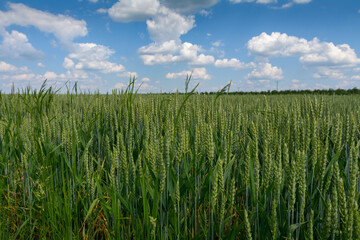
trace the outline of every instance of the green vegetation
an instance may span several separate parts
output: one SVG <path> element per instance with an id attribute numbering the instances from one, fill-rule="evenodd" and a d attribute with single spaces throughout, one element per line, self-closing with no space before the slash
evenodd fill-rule
<path id="1" fill-rule="evenodd" d="M 192 91 L 185 94 L 159 95 L 136 95 L 133 80 L 126 91 L 106 95 L 78 93 L 56 94 L 53 89 L 43 87 L 39 90 L 0 95 L 0 239 L 360 239 L 359 187 L 360 96 L 278 95 L 274 96 L 228 95 L 224 89 L 216 95 L 197 95 Z"/>

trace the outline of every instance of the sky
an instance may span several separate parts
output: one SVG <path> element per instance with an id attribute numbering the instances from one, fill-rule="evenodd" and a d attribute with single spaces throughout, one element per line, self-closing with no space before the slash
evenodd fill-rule
<path id="1" fill-rule="evenodd" d="M 257 91 L 298 89 L 343 89 L 360 88 L 360 1 L 356 0 L 177 0 L 42 0 L 5 1 L 1 0 L 0 5 L 0 92 L 9 92 L 13 85 L 17 90 L 31 85 L 32 89 L 39 88 L 46 78 L 48 85 L 59 87 L 78 85 L 82 91 L 90 92 L 99 91 L 104 93 L 126 88 L 130 78 L 135 77 L 140 92 L 149 93 L 184 91 L 186 77 L 191 74 L 190 88 L 199 83 L 197 91 L 217 91 L 231 81 L 231 91 Z"/>

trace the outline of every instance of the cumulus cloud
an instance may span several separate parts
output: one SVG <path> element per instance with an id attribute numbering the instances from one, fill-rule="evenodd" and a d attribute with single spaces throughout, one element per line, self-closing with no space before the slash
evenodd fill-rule
<path id="1" fill-rule="evenodd" d="M 180 0 L 182 1 L 176 0 L 163 0 L 162 3 L 167 7 L 175 10 L 178 12 L 184 13 L 193 12 L 198 9 L 211 7 L 212 6 L 219 2 L 221 0 L 195 0 L 197 1 L 191 0 Z"/>
<path id="2" fill-rule="evenodd" d="M 14 30 L 10 33 L 4 31 L 2 35 L 3 37 L 3 41 L 0 45 L 0 58 L 7 59 L 11 58 L 12 59 L 20 59 L 33 60 L 40 59 L 44 57 L 44 53 L 34 48 L 28 41 L 28 39 L 26 35 L 17 31 Z"/>
<path id="3" fill-rule="evenodd" d="M 206 80 L 211 79 L 211 76 L 206 72 L 206 68 L 195 68 L 191 71 L 187 71 L 185 70 L 181 72 L 175 73 L 168 73 L 166 76 L 167 79 L 185 79 L 186 77 L 191 75 L 192 79 L 202 79 Z"/>
<path id="4" fill-rule="evenodd" d="M 253 68 L 255 67 L 255 63 L 251 62 L 250 63 L 246 63 L 242 62 L 235 58 L 231 58 L 230 60 L 228 59 L 221 59 L 216 60 L 215 64 L 215 67 L 226 68 L 241 69 L 248 68 Z"/>
<path id="5" fill-rule="evenodd" d="M 343 72 L 342 72 L 338 69 L 333 69 L 326 67 L 319 67 L 317 72 L 313 74 L 313 77 L 317 79 L 344 79 L 346 78 Z"/>
<path id="6" fill-rule="evenodd" d="M 310 52 L 310 47 L 308 41 L 305 39 L 292 36 L 289 36 L 285 33 L 282 34 L 278 32 L 274 32 L 269 35 L 264 32 L 257 36 L 256 36 L 249 40 L 247 44 L 247 47 L 251 55 L 255 55 L 264 56 L 266 57 L 279 55 L 286 56 L 293 56 L 302 54 Z"/>
<path id="7" fill-rule="evenodd" d="M 150 78 L 147 77 L 143 77 L 145 78 L 142 78 L 142 82 L 150 82 Z"/>
<path id="8" fill-rule="evenodd" d="M 237 3 L 250 2 L 254 2 L 264 4 L 275 3 L 278 1 L 276 0 L 228 0 L 232 3 Z"/>
<path id="9" fill-rule="evenodd" d="M 98 13 L 103 14 L 108 13 L 108 9 L 100 8 L 95 11 Z"/>
<path id="10" fill-rule="evenodd" d="M 277 0 L 228 0 L 232 3 L 241 3 L 248 2 L 246 3 L 252 2 L 261 3 L 259 4 L 264 4 L 277 3 Z M 292 2 L 288 2 L 288 3 L 282 5 L 280 8 L 287 8 L 293 6 L 294 3 L 299 4 L 303 4 L 311 2 L 313 0 L 293 0 Z"/>
<path id="11" fill-rule="evenodd" d="M 256 36 L 249 40 L 247 46 L 250 54 L 258 56 L 268 57 L 275 56 L 300 56 L 299 61 L 304 64 L 315 65 L 338 65 L 336 66 L 354 65 L 360 63 L 360 60 L 353 49 L 347 44 L 334 45 L 332 42 L 322 42 L 316 38 L 310 41 L 303 38 L 299 38 L 294 36 L 289 36 L 284 33 L 274 32 L 269 35 L 263 32 L 258 36 Z"/>
<path id="12" fill-rule="evenodd" d="M 297 89 L 295 90 L 300 89 L 304 89 L 308 86 L 307 85 L 306 83 L 301 83 L 300 80 L 294 79 L 291 80 L 292 83 L 291 88 L 293 89 Z"/>
<path id="13" fill-rule="evenodd" d="M 200 10 L 199 13 L 200 15 L 205 17 L 210 16 L 212 15 L 212 11 L 208 11 L 204 9 Z"/>
<path id="14" fill-rule="evenodd" d="M 139 89 L 139 92 L 148 92 L 152 90 L 156 90 L 157 88 L 147 83 L 141 82 L 143 83 L 136 83 L 135 86 L 136 89 Z M 123 82 L 119 82 L 115 84 L 113 88 L 116 89 L 124 89 L 128 87 L 128 84 L 122 83 Z"/>
<path id="15" fill-rule="evenodd" d="M 109 16 L 115 21 L 121 22 L 142 21 L 155 16 L 158 12 L 160 5 L 159 0 L 120 0 L 113 5 L 108 11 Z"/>
<path id="16" fill-rule="evenodd" d="M 127 88 L 128 85 L 124 83 L 120 82 L 119 82 L 115 84 L 114 87 L 116 89 L 123 89 Z"/>
<path id="17" fill-rule="evenodd" d="M 282 69 L 275 66 L 273 66 L 269 63 L 258 63 L 254 70 L 250 73 L 248 74 L 246 78 L 249 79 L 281 79 L 283 78 L 282 73 Z"/>
<path id="18" fill-rule="evenodd" d="M 174 53 L 179 51 L 181 47 L 180 43 L 179 45 L 175 40 L 172 40 L 161 43 L 154 42 L 146 46 L 144 46 L 138 49 L 138 53 L 142 55 L 151 54 L 165 54 Z"/>
<path id="19" fill-rule="evenodd" d="M 147 92 L 152 90 L 156 90 L 158 88 L 147 83 L 137 83 L 139 84 L 135 84 L 135 87 L 139 88 L 140 92 Z"/>
<path id="20" fill-rule="evenodd" d="M 212 42 L 211 44 L 216 47 L 222 46 L 223 44 L 221 40 L 217 40 L 219 41 Z"/>
<path id="21" fill-rule="evenodd" d="M 7 80 L 12 82 L 17 81 L 27 81 L 37 79 L 35 80 L 40 80 L 42 76 L 40 75 L 36 75 L 33 73 L 20 73 L 22 74 L 6 75 L 2 75 L 0 78 L 2 80 Z"/>
<path id="22" fill-rule="evenodd" d="M 18 68 L 14 66 L 3 61 L 0 61 L 0 72 L 7 72 L 16 71 L 17 69 Z"/>
<path id="23" fill-rule="evenodd" d="M 352 66 L 360 63 L 360 59 L 357 56 L 354 50 L 347 44 L 335 45 L 331 42 L 321 42 L 318 47 L 311 52 L 304 55 L 300 57 L 300 62 L 305 64 L 318 65 L 347 65 Z"/>
<path id="24" fill-rule="evenodd" d="M 78 82 L 80 87 L 83 89 L 98 89 L 104 85 L 104 81 L 100 77 L 93 73 L 88 73 L 82 70 L 77 70 L 75 69 L 66 71 L 65 73 L 58 74 L 51 71 L 47 71 L 43 74 L 35 74 L 25 67 L 21 67 L 11 72 L 5 72 L 2 74 L 0 74 L 0 80 L 4 89 L 10 90 L 10 87 L 14 84 L 16 88 L 23 88 L 29 86 L 33 88 L 39 88 L 43 83 L 46 78 L 49 85 L 54 85 L 59 84 L 63 84 L 68 81 L 73 82 Z"/>
<path id="25" fill-rule="evenodd" d="M 292 7 L 294 4 L 293 2 L 289 2 L 287 3 L 286 3 L 279 7 L 273 7 L 273 9 L 284 9 Z"/>
<path id="26" fill-rule="evenodd" d="M 119 77 L 124 77 L 129 79 L 130 78 L 134 78 L 132 77 L 138 78 L 138 76 L 137 72 L 121 72 L 123 73 L 119 73 L 115 75 Z"/>
<path id="27" fill-rule="evenodd" d="M 7 63 L 3 61 L 0 61 L 0 72 L 4 73 L 5 72 L 19 72 L 19 71 L 21 72 L 28 71 L 28 68 L 26 67 L 20 67 L 20 68 L 13 65 Z"/>
<path id="28" fill-rule="evenodd" d="M 74 64 L 73 60 L 69 59 L 71 58 L 66 57 L 64 58 L 63 67 L 66 69 L 71 69 L 73 68 L 75 64 Z"/>
<path id="29" fill-rule="evenodd" d="M 193 13 L 197 10 L 210 7 L 214 5 L 221 0 L 199 0 L 195 1 L 191 0 L 184 0 L 180 1 L 176 0 L 162 0 L 160 5 L 160 0 L 119 0 L 109 9 L 105 12 L 108 12 L 110 17 L 115 21 L 123 22 L 138 21 L 142 21 L 155 16 L 160 12 L 161 5 L 167 9 L 171 9 L 171 11 L 181 13 Z M 101 13 L 105 13 L 102 10 Z M 210 12 L 206 12 L 207 14 Z"/>
<path id="30" fill-rule="evenodd" d="M 133 1 L 127 0 L 120 0 L 108 10 L 110 17 L 116 21 L 128 22 L 129 21 L 146 20 L 147 27 L 150 37 L 154 43 L 139 48 L 137 52 L 145 65 L 165 64 L 172 63 L 185 62 L 191 65 L 198 66 L 214 63 L 214 56 L 203 54 L 200 46 L 188 42 L 182 43 L 180 37 L 181 35 L 185 34 L 195 26 L 195 20 L 193 15 L 185 16 L 172 9 L 181 9 L 185 2 L 192 8 L 202 7 L 213 4 L 219 0 L 185 1 L 166 1 L 160 3 L 158 0 L 149 0 L 143 1 L 137 0 Z"/>
<path id="31" fill-rule="evenodd" d="M 267 79 L 261 79 L 257 81 L 260 83 L 268 83 L 271 81 Z"/>
<path id="32" fill-rule="evenodd" d="M 177 44 L 173 39 L 172 41 L 166 42 L 160 44 L 156 43 L 151 44 L 148 46 L 143 47 L 138 50 L 138 52 L 145 65 L 166 64 L 171 63 L 186 62 L 192 65 L 203 65 L 212 64 L 214 61 L 214 57 L 210 55 L 206 55 L 202 53 L 199 54 L 202 50 L 200 46 L 187 42 Z"/>
<path id="33" fill-rule="evenodd" d="M 294 0 L 295 3 L 302 4 L 308 3 L 312 1 L 313 0 Z"/>
<path id="34" fill-rule="evenodd" d="M 353 80 L 360 80 L 360 75 L 355 75 L 350 78 Z"/>
<path id="35" fill-rule="evenodd" d="M 71 42 L 74 38 L 78 37 L 82 37 L 87 35 L 87 31 L 86 22 L 83 20 L 77 20 L 71 17 L 60 14 L 56 15 L 43 11 L 37 10 L 20 3 L 8 3 L 8 11 L 0 11 L 0 30 L 11 25 L 29 26 L 33 26 L 37 28 L 41 31 L 54 34 L 62 43 L 66 43 Z"/>
<path id="36" fill-rule="evenodd" d="M 64 59 L 63 67 L 67 69 L 88 70 L 94 70 L 99 71 L 103 73 L 115 73 L 122 72 L 126 69 L 123 65 L 119 64 L 109 61 L 110 56 L 115 53 L 113 50 L 105 46 L 92 43 L 77 43 L 73 45 L 73 46 L 71 51 L 68 56 Z"/>
<path id="37" fill-rule="evenodd" d="M 344 80 L 340 82 L 336 85 L 337 90 L 338 89 L 350 89 L 356 87 L 358 87 L 358 83 L 357 85 L 356 81 Z"/>
<path id="38" fill-rule="evenodd" d="M 45 66 L 42 62 L 38 62 L 37 65 L 39 67 L 44 68 Z"/>
<path id="39" fill-rule="evenodd" d="M 184 16 L 177 13 L 165 7 L 160 7 L 157 13 L 153 18 L 146 21 L 148 31 L 152 40 L 160 43 L 172 40 L 180 41 L 179 38 L 181 35 L 185 34 L 195 26 L 194 16 Z"/>
<path id="40" fill-rule="evenodd" d="M 43 75 L 45 79 L 50 80 L 54 80 L 59 77 L 58 76 L 55 72 L 50 72 L 48 71 Z"/>

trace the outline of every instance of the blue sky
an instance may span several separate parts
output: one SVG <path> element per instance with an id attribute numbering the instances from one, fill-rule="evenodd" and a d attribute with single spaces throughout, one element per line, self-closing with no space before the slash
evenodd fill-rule
<path id="1" fill-rule="evenodd" d="M 275 90 L 278 82 L 279 90 L 289 89 L 360 88 L 360 1 L 354 0 L 188 0 L 72 0 L 66 1 L 46 0 L 0 2 L 0 87 L 2 92 L 8 92 L 13 84 L 18 89 L 29 85 L 37 89 L 46 78 L 51 85 L 62 86 L 68 81 L 72 84 L 77 81 L 82 90 L 108 92 L 126 87 L 130 76 L 135 76 L 141 92 L 171 92 L 177 89 L 183 92 L 186 75 L 192 73 L 192 85 L 199 83 L 199 91 L 216 91 L 232 80 L 232 91 L 250 91 Z"/>

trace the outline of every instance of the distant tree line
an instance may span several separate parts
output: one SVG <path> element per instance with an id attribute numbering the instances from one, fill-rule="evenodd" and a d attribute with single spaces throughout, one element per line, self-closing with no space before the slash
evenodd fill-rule
<path id="1" fill-rule="evenodd" d="M 299 94 L 313 94 L 320 95 L 318 94 L 329 95 L 349 95 L 360 94 L 360 89 L 356 88 L 352 88 L 354 89 L 325 89 L 319 90 L 321 89 L 309 90 L 310 89 L 304 90 L 284 90 L 278 91 L 274 90 L 270 91 L 270 90 L 266 91 L 262 91 L 258 92 L 254 91 L 246 92 L 248 91 L 231 91 L 227 94 L 234 95 L 278 95 Z M 213 94 L 217 94 L 217 92 L 201 92 L 200 94 L 210 95 Z"/>

